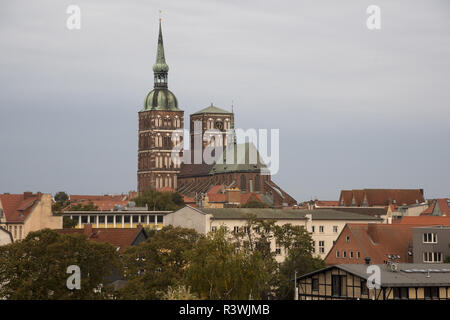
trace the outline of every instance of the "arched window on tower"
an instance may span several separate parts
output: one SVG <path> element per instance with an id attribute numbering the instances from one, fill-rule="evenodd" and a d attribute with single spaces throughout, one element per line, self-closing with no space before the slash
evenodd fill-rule
<path id="1" fill-rule="evenodd" d="M 240 188 L 243 192 L 244 191 L 247 189 L 246 186 L 246 178 L 244 174 L 242 174 L 240 178 L 241 182 L 240 180 Z"/>

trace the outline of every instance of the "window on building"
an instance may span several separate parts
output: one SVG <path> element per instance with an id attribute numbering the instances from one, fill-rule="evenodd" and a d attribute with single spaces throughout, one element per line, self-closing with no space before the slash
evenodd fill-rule
<path id="1" fill-rule="evenodd" d="M 155 223 L 155 215 L 150 215 L 149 218 L 149 222 L 151 223 Z"/>
<path id="2" fill-rule="evenodd" d="M 157 222 L 158 224 L 162 224 L 163 222 L 163 215 L 158 215 L 157 218 Z"/>
<path id="3" fill-rule="evenodd" d="M 14 239 L 17 239 L 17 226 L 14 226 Z"/>
<path id="4" fill-rule="evenodd" d="M 337 275 L 332 275 L 332 296 L 337 297 L 347 296 L 346 295 L 346 278 L 345 276 Z"/>
<path id="5" fill-rule="evenodd" d="M 315 226 L 312 226 L 312 233 L 315 233 Z"/>
<path id="6" fill-rule="evenodd" d="M 312 241 L 312 253 L 316 253 L 316 241 Z"/>
<path id="7" fill-rule="evenodd" d="M 324 231 L 324 226 L 319 226 L 319 233 L 323 233 Z"/>
<path id="8" fill-rule="evenodd" d="M 394 287 L 393 289 L 394 299 L 409 299 L 409 292 L 408 288 L 404 287 Z"/>
<path id="9" fill-rule="evenodd" d="M 81 223 L 83 224 L 87 224 L 88 222 L 88 217 L 86 216 L 82 216 L 81 219 Z"/>
<path id="10" fill-rule="evenodd" d="M 245 175 L 242 174 L 240 177 L 240 186 L 241 190 L 245 191 L 246 189 L 246 179 Z"/>
<path id="11" fill-rule="evenodd" d="M 218 229 L 217 228 L 216 226 L 212 226 L 211 229 L 212 232 L 214 232 Z"/>
<path id="12" fill-rule="evenodd" d="M 340 252 L 338 251 L 336 251 L 336 258 L 340 258 Z"/>
<path id="13" fill-rule="evenodd" d="M 130 223 L 130 216 L 126 215 L 124 217 L 124 223 Z"/>
<path id="14" fill-rule="evenodd" d="M 97 222 L 97 216 L 91 215 L 89 218 L 91 224 L 96 224 Z"/>
<path id="15" fill-rule="evenodd" d="M 112 216 L 107 216 L 107 223 L 110 224 L 114 223 L 114 217 Z"/>
<path id="16" fill-rule="evenodd" d="M 245 226 L 243 228 L 243 232 L 246 233 L 250 232 L 249 231 L 249 227 Z"/>
<path id="17" fill-rule="evenodd" d="M 353 256 L 353 251 L 350 251 L 349 254 L 349 256 L 352 260 Z"/>
<path id="18" fill-rule="evenodd" d="M 425 287 L 424 290 L 424 295 L 425 299 L 438 299 L 440 298 L 439 291 L 439 287 Z"/>
<path id="19" fill-rule="evenodd" d="M 122 223 L 122 215 L 116 215 L 116 224 Z"/>
<path id="20" fill-rule="evenodd" d="M 361 280 L 360 285 L 361 295 L 368 295 L 369 291 L 367 285 L 367 281 L 362 279 Z"/>
<path id="21" fill-rule="evenodd" d="M 350 237 L 348 236 L 346 236 L 346 242 L 349 243 L 350 241 Z"/>
<path id="22" fill-rule="evenodd" d="M 19 239 L 22 239 L 22 226 L 19 226 Z"/>
<path id="23" fill-rule="evenodd" d="M 234 226 L 233 232 L 235 233 L 235 234 L 239 232 L 239 227 L 238 226 Z"/>
<path id="24" fill-rule="evenodd" d="M 360 259 L 360 253 L 361 252 L 357 251 L 357 259 Z"/>
<path id="25" fill-rule="evenodd" d="M 281 255 L 281 248 L 276 248 L 275 251 L 276 255 Z"/>
<path id="26" fill-rule="evenodd" d="M 347 251 L 343 251 L 343 258 L 346 258 L 347 257 L 346 252 Z"/>
<path id="27" fill-rule="evenodd" d="M 338 232 L 338 226 L 333 226 L 333 232 L 336 233 Z"/>
<path id="28" fill-rule="evenodd" d="M 442 252 L 424 252 L 423 257 L 423 262 L 430 263 L 439 263 L 443 262 Z"/>
<path id="29" fill-rule="evenodd" d="M 79 216 L 72 216 L 71 219 L 78 224 L 79 220 Z"/>
<path id="30" fill-rule="evenodd" d="M 139 223 L 139 216 L 135 215 L 133 215 L 132 218 L 132 222 L 135 223 Z"/>
<path id="31" fill-rule="evenodd" d="M 312 281 L 312 291 L 319 291 L 319 279 L 317 278 L 313 278 Z"/>
<path id="32" fill-rule="evenodd" d="M 101 224 L 105 223 L 105 216 L 99 216 L 99 223 L 103 223 Z"/>
<path id="33" fill-rule="evenodd" d="M 325 246 L 324 241 L 319 241 L 319 253 L 322 254 L 323 254 L 325 249 L 324 246 Z"/>
<path id="34" fill-rule="evenodd" d="M 423 243 L 437 243 L 437 234 L 435 233 L 424 233 L 423 236 Z"/>

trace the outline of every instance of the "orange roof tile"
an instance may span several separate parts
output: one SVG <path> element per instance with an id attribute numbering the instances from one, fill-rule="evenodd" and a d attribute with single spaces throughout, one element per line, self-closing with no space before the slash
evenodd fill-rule
<path id="1" fill-rule="evenodd" d="M 394 220 L 396 225 L 397 224 L 420 225 L 426 226 L 433 225 L 439 225 L 450 226 L 450 216 L 405 216 L 400 219 L 398 219 Z"/>
<path id="2" fill-rule="evenodd" d="M 33 194 L 28 192 L 23 194 L 0 194 L 0 198 L 5 216 L 7 222 L 23 222 L 31 211 L 33 206 L 36 202 L 40 200 L 41 194 Z"/>
<path id="3" fill-rule="evenodd" d="M 143 231 L 142 227 L 132 228 L 91 228 L 87 225 L 84 229 L 60 229 L 55 231 L 61 234 L 85 234 L 90 240 L 102 243 L 109 243 L 115 247 L 120 248 L 118 252 L 121 252 L 128 247 L 134 244 L 135 241 L 140 233 L 143 232 L 146 239 L 147 237 Z"/>

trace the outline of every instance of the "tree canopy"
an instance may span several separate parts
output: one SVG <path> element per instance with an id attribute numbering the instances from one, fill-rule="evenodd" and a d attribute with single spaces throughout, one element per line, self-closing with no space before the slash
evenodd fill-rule
<path id="1" fill-rule="evenodd" d="M 180 193 L 176 192 L 162 192 L 151 189 L 149 189 L 133 199 L 137 206 L 147 206 L 149 210 L 173 211 L 181 208 L 184 204 L 183 197 Z"/>

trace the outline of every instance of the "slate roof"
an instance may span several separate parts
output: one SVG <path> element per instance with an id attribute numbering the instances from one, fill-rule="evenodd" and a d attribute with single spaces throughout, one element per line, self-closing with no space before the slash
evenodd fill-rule
<path id="1" fill-rule="evenodd" d="M 398 263 L 398 272 L 394 272 L 389 269 L 389 265 L 385 264 L 376 264 L 380 268 L 381 274 L 380 280 L 382 287 L 389 287 L 430 286 L 450 286 L 450 264 L 440 264 L 436 265 L 407 263 Z M 367 280 L 371 274 L 366 272 L 368 265 L 364 264 L 339 264 L 331 266 L 297 277 L 297 279 L 301 279 L 306 278 L 333 268 L 338 268 L 345 271 Z M 427 277 L 428 271 L 430 268 L 430 277 Z"/>

